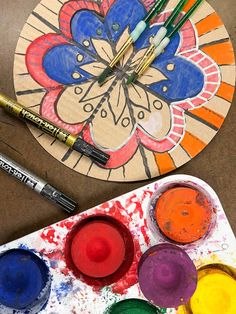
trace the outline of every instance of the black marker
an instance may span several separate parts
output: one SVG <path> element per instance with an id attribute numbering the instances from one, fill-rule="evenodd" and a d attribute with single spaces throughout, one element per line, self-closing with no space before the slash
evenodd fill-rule
<path id="1" fill-rule="evenodd" d="M 72 213 L 77 207 L 77 203 L 73 200 L 40 178 L 36 176 L 6 156 L 0 153 L 0 168 L 26 185 L 38 193 L 55 203 L 68 213 Z"/>

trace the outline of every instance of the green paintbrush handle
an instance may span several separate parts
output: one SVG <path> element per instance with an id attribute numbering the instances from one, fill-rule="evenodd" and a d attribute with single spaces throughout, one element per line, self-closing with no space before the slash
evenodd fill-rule
<path id="1" fill-rule="evenodd" d="M 159 13 L 165 4 L 168 0 L 157 0 L 153 6 L 151 8 L 148 13 L 143 20 L 145 23 L 149 23 L 152 18 Z"/>
<path id="2" fill-rule="evenodd" d="M 145 18 L 138 23 L 135 28 L 130 35 L 131 39 L 132 37 L 133 42 L 136 42 L 141 35 L 143 33 L 152 17 L 153 17 L 159 13 L 162 9 L 164 5 L 168 0 L 157 0 L 155 4 L 150 10 Z"/>
<path id="3" fill-rule="evenodd" d="M 166 21 L 165 20 L 164 27 L 166 28 L 171 27 L 175 20 L 178 16 L 182 10 L 184 6 L 188 0 L 180 0 L 178 4 L 175 8 L 172 13 Z"/>
<path id="4" fill-rule="evenodd" d="M 165 37 L 167 33 L 168 29 L 168 27 L 171 27 L 172 25 L 172 24 L 178 16 L 181 11 L 188 0 L 180 0 L 178 4 L 175 8 L 172 13 L 161 28 L 159 30 L 153 39 L 153 44 L 156 48 L 158 46 Z"/>
<path id="5" fill-rule="evenodd" d="M 196 2 L 183 17 L 176 25 L 167 35 L 168 38 L 170 38 L 172 37 L 179 31 L 189 18 L 196 10 L 204 0 L 197 0 Z"/>

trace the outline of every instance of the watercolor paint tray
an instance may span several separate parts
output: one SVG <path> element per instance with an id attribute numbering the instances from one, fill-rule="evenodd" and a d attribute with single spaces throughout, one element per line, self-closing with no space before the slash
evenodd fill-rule
<path id="1" fill-rule="evenodd" d="M 211 200 L 214 210 L 214 218 L 207 234 L 199 240 L 193 243 L 179 246 L 188 253 L 197 268 L 210 264 L 218 263 L 236 268 L 236 240 L 220 202 L 214 190 L 205 182 L 197 178 L 186 175 L 174 175 L 162 179 L 109 201 L 76 215 L 4 245 L 0 247 L 0 253 L 10 249 L 19 248 L 31 251 L 44 260 L 49 267 L 51 276 L 51 290 L 49 299 L 45 307 L 40 313 L 45 314 L 65 313 L 94 314 L 103 314 L 113 304 L 122 300 L 134 298 L 145 300 L 138 283 L 137 272 L 138 262 L 141 256 L 147 249 L 156 244 L 170 242 L 165 236 L 161 234 L 150 217 L 152 217 L 153 204 L 161 193 L 171 187 L 180 186 L 188 186 L 204 192 Z M 132 235 L 135 252 L 132 263 L 128 271 L 117 281 L 109 285 L 101 287 L 92 284 L 88 284 L 84 278 L 78 278 L 68 266 L 65 247 L 68 235 L 74 226 L 86 217 L 93 215 L 105 215 L 115 218 L 128 228 Z M 161 313 L 178 313 L 178 309 L 163 309 Z M 3 314 L 9 314 L 5 310 Z"/>

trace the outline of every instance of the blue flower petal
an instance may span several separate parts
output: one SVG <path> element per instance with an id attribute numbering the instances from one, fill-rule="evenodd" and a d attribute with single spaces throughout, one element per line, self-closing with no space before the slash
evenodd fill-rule
<path id="1" fill-rule="evenodd" d="M 157 58 L 152 65 L 154 67 L 160 70 L 168 79 L 150 85 L 150 88 L 157 93 L 162 96 L 168 101 L 177 101 L 196 96 L 202 89 L 204 85 L 204 75 L 200 69 L 192 63 L 187 60 L 183 58 L 178 56 L 174 56 L 171 58 L 165 58 L 165 52 L 161 58 Z"/>
<path id="2" fill-rule="evenodd" d="M 116 0 L 109 10 L 106 17 L 104 19 L 95 12 L 84 10 L 78 11 L 73 18 L 71 24 L 72 36 L 75 41 L 83 45 L 92 52 L 96 52 L 91 42 L 91 38 L 99 38 L 116 42 L 129 24 L 132 31 L 136 25 L 146 14 L 146 10 L 140 0 Z M 179 56 L 174 56 L 177 50 L 180 42 L 180 37 L 177 33 L 164 52 L 153 62 L 152 66 L 160 70 L 168 79 L 150 85 L 151 89 L 163 97 L 168 101 L 176 101 L 196 96 L 202 90 L 204 82 L 204 76 L 201 70 L 196 66 L 187 60 Z M 93 77 L 92 75 L 81 69 L 80 66 L 95 61 L 91 56 L 86 53 L 84 49 L 68 44 L 55 46 L 45 54 L 43 65 L 45 71 L 50 78 L 62 84 L 79 84 Z M 159 25 L 154 25 L 148 29 L 144 33 L 135 44 L 137 51 L 150 45 L 150 37 L 154 35 L 161 26 Z"/>
<path id="3" fill-rule="evenodd" d="M 66 44 L 64 45 L 59 45 L 54 47 L 46 53 L 43 62 L 43 66 L 47 75 L 52 79 L 62 84 L 78 84 L 83 82 L 92 77 L 90 74 L 80 69 L 80 66 L 94 61 L 91 57 L 78 47 Z"/>
<path id="4" fill-rule="evenodd" d="M 71 22 L 71 30 L 73 39 L 77 42 L 81 44 L 89 50 L 93 52 L 95 52 L 95 50 L 91 42 L 92 37 L 93 38 L 100 39 L 104 39 L 108 40 L 107 34 L 106 31 L 104 24 L 103 18 L 96 13 L 88 10 L 81 10 L 76 13 Z"/>
<path id="5" fill-rule="evenodd" d="M 117 42 L 119 38 L 122 34 L 128 25 L 130 26 L 130 30 L 133 31 L 138 22 L 143 19 L 147 12 L 144 6 L 141 1 L 137 0 L 116 0 L 109 10 L 105 18 L 105 27 L 106 25 L 108 35 L 113 42 Z"/>

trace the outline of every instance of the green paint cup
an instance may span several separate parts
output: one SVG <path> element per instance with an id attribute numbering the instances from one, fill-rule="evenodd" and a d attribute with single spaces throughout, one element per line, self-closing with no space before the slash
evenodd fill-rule
<path id="1" fill-rule="evenodd" d="M 146 301 L 139 299 L 127 299 L 114 304 L 104 313 L 107 314 L 162 314 L 166 313 L 166 310 L 164 309 L 157 308 L 157 307 L 151 304 Z"/>

